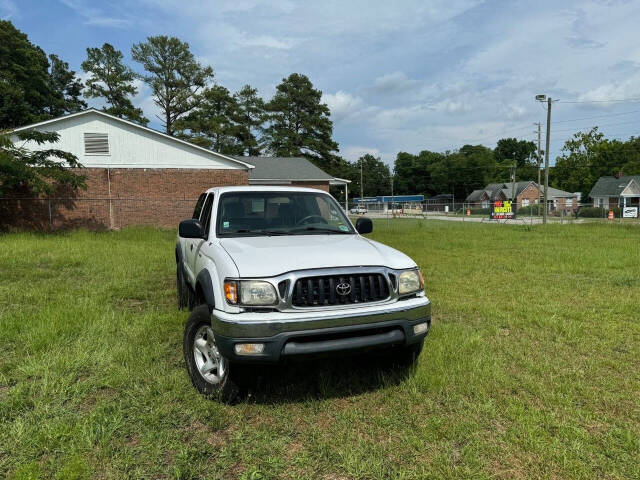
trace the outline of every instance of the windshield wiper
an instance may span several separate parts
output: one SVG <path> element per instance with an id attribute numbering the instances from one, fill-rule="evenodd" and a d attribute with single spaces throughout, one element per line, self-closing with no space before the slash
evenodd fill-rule
<path id="1" fill-rule="evenodd" d="M 327 233 L 344 234 L 348 234 L 352 233 L 348 231 L 343 231 L 329 228 L 309 226 L 307 227 L 292 229 L 291 232 L 302 232 L 311 231 Z"/>

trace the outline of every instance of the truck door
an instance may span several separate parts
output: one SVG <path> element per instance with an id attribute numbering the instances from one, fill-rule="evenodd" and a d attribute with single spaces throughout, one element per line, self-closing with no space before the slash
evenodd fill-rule
<path id="1" fill-rule="evenodd" d="M 193 284 L 194 277 L 192 268 L 194 251 L 193 253 L 195 239 L 183 238 L 181 242 L 183 249 L 182 253 L 184 261 L 185 272 L 187 276 L 187 281 L 192 284 Z M 203 192 L 199 197 L 193 212 L 192 219 L 200 219 L 207 194 Z"/>
<path id="2" fill-rule="evenodd" d="M 202 246 L 208 238 L 209 228 L 211 223 L 212 211 L 212 207 L 214 198 L 214 194 L 208 194 L 204 203 L 199 219 L 203 227 L 205 234 L 205 238 L 201 239 L 190 239 L 191 243 L 188 254 L 188 267 L 194 280 L 197 274 L 196 263 Z"/>

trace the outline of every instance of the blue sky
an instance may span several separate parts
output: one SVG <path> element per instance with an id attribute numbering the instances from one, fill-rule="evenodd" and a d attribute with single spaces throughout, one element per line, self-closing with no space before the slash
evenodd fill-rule
<path id="1" fill-rule="evenodd" d="M 546 113 L 533 97 L 540 92 L 561 100 L 552 107 L 552 159 L 573 132 L 599 124 L 608 137 L 624 138 L 640 134 L 640 44 L 637 33 L 640 22 L 640 1 L 543 1 L 536 2 L 457 0 L 379 2 L 363 1 L 329 1 L 249 0 L 221 1 L 189 0 L 0 0 L 0 17 L 9 19 L 48 53 L 56 53 L 78 70 L 88 47 L 111 43 L 123 51 L 134 69 L 140 69 L 130 58 L 130 46 L 150 35 L 169 34 L 189 42 L 196 57 L 214 68 L 216 82 L 234 91 L 247 83 L 257 88 L 268 99 L 282 78 L 293 72 L 305 73 L 322 92 L 332 112 L 334 135 L 344 156 L 352 160 L 369 151 L 392 163 L 398 151 L 453 150 L 467 143 L 481 143 L 492 148 L 498 139 L 507 136 L 535 140 L 533 122 L 544 122 Z M 152 119 L 156 110 L 147 88 L 141 84 L 135 102 Z"/>

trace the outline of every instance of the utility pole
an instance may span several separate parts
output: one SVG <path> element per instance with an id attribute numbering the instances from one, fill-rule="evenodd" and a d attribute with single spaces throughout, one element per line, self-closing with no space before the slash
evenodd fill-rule
<path id="1" fill-rule="evenodd" d="M 547 101 L 548 105 L 547 110 L 546 142 L 545 149 L 545 177 L 544 200 L 544 210 L 543 223 L 547 224 L 548 204 L 549 173 L 549 160 L 550 138 L 551 118 L 552 98 L 548 97 Z"/>
<path id="2" fill-rule="evenodd" d="M 390 177 L 391 181 L 391 211 L 393 217 L 394 199 L 393 189 L 394 185 L 394 172 L 392 172 Z"/>
<path id="3" fill-rule="evenodd" d="M 548 199 L 548 188 L 549 166 L 550 131 L 551 123 L 551 118 L 552 98 L 544 95 L 536 95 L 536 100 L 543 102 L 546 100 L 547 104 L 547 119 L 546 136 L 545 159 L 545 175 L 544 198 L 543 224 L 547 224 L 547 219 L 548 207 L 547 203 Z"/>
<path id="4" fill-rule="evenodd" d="M 516 188 L 516 182 L 515 184 L 516 176 L 516 169 L 517 163 L 516 165 L 515 161 L 512 167 L 510 167 L 510 172 L 512 183 L 512 195 L 511 199 L 512 203 L 512 211 L 514 211 L 514 203 L 512 202 L 515 202 L 515 210 L 517 210 Z"/>
<path id="5" fill-rule="evenodd" d="M 359 206 L 362 205 L 364 196 L 363 195 L 363 169 L 362 162 L 363 158 L 361 156 L 360 161 L 360 188 L 361 192 L 360 202 Z"/>
<path id="6" fill-rule="evenodd" d="M 537 140 L 538 138 L 537 145 L 537 171 L 538 175 L 537 180 L 537 185 L 539 190 L 538 201 L 538 217 L 540 214 L 540 205 L 541 197 L 540 193 L 541 177 L 541 123 L 539 122 L 535 124 L 538 127 L 537 132 Z"/>

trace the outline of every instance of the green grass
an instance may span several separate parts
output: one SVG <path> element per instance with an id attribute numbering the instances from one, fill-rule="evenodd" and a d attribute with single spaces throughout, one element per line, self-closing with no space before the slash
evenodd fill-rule
<path id="1" fill-rule="evenodd" d="M 181 339 L 187 313 L 175 310 L 173 232 L 139 228 L 109 233 L 5 234 L 0 241 L 0 478 L 306 478 L 310 479 L 539 478 L 640 478 L 640 230 L 637 226 L 588 224 L 525 227 L 411 220 L 385 221 L 378 221 L 372 237 L 407 252 L 421 265 L 433 307 L 433 328 L 415 371 L 399 372 L 361 359 L 317 362 L 266 370 L 249 398 L 232 407 L 205 400 L 191 386 L 182 360 Z"/>

